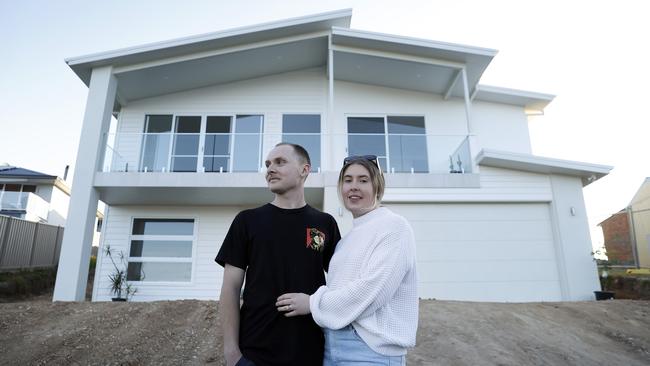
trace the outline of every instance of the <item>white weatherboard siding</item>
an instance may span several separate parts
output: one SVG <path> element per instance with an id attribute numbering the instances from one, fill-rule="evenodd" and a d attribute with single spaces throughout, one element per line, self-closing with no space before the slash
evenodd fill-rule
<path id="1" fill-rule="evenodd" d="M 108 276 L 112 270 L 112 265 L 101 249 L 108 245 L 118 253 L 121 249 L 125 254 L 129 254 L 130 238 L 133 218 L 195 218 L 195 238 L 193 247 L 192 278 L 191 282 L 186 283 L 160 282 L 133 282 L 138 291 L 131 301 L 145 301 L 191 299 L 214 300 L 218 299 L 221 286 L 223 272 L 221 267 L 213 261 L 235 215 L 244 208 L 234 207 L 192 206 L 186 207 L 149 206 L 112 206 L 104 222 L 103 237 L 97 264 L 93 293 L 93 301 L 110 301 L 111 295 L 109 290 L 110 286 Z"/>
<path id="2" fill-rule="evenodd" d="M 549 175 L 481 166 L 480 174 L 480 188 L 437 188 L 433 189 L 427 188 L 387 188 L 383 201 L 388 202 L 517 202 L 550 202 L 554 198 Z"/>
<path id="3" fill-rule="evenodd" d="M 580 178 L 560 175 L 550 175 L 554 199 L 551 205 L 556 235 L 556 250 L 558 254 L 560 274 L 566 278 L 565 284 L 566 300 L 577 301 L 594 300 L 593 290 L 600 290 L 597 267 L 591 256 L 592 247 L 585 205 L 582 193 L 582 183 Z"/>
<path id="4" fill-rule="evenodd" d="M 424 116 L 427 138 L 427 149 L 430 172 L 447 172 L 449 168 L 449 157 L 468 134 L 464 101 L 455 97 L 445 101 L 440 95 L 335 80 L 334 93 L 334 133 L 338 136 L 343 136 L 344 142 L 347 146 L 347 116 L 376 116 L 391 115 Z M 482 102 L 472 106 L 472 134 L 478 134 L 474 154 L 486 147 L 498 147 L 503 150 L 525 153 L 530 153 L 530 143 L 526 117 L 521 107 Z M 342 151 L 332 157 L 336 163 L 343 160 L 346 151 Z M 335 165 L 335 171 L 340 166 Z"/>
<path id="5" fill-rule="evenodd" d="M 472 121 L 473 131 L 478 137 L 479 150 L 475 151 L 474 154 L 478 153 L 482 148 L 502 150 L 513 152 L 531 154 L 532 150 L 529 136 L 528 119 L 522 107 L 518 106 L 485 102 L 475 100 L 472 104 Z"/>
<path id="6" fill-rule="evenodd" d="M 57 188 L 53 186 L 52 189 L 48 218 L 48 223 L 53 224 L 51 225 L 65 226 L 69 208 L 70 196 L 64 192 Z"/>
<path id="7" fill-rule="evenodd" d="M 263 157 L 277 143 L 281 141 L 282 127 L 282 115 L 292 113 L 321 114 L 321 129 L 326 130 L 327 83 L 322 69 L 317 68 L 209 87 L 132 102 L 121 111 L 118 121 L 118 137 L 115 148 L 129 164 L 129 171 L 138 166 L 142 136 L 138 135 L 144 132 L 145 115 L 150 114 L 202 115 L 210 114 L 215 115 L 258 114 L 264 116 L 264 133 L 270 134 L 264 142 Z"/>
<path id="8" fill-rule="evenodd" d="M 545 203 L 447 203 L 443 204 L 389 204 L 388 207 L 407 218 L 413 227 L 417 241 L 418 291 L 421 298 L 475 301 L 562 301 L 554 247 L 549 205 Z"/>
<path id="9" fill-rule="evenodd" d="M 114 161 L 112 169 L 118 170 L 120 163 L 128 162 L 130 171 L 138 166 L 145 119 L 146 114 L 207 115 L 260 114 L 264 116 L 264 133 L 271 135 L 265 138 L 262 154 L 266 154 L 279 141 L 282 130 L 282 114 L 293 113 L 321 114 L 321 133 L 331 136 L 331 142 L 323 144 L 321 169 L 338 171 L 340 163 L 347 153 L 347 116 L 373 116 L 396 115 L 424 116 L 427 136 L 429 168 L 431 172 L 447 172 L 449 165 L 449 157 L 467 136 L 467 127 L 464 102 L 456 98 L 445 101 L 440 95 L 334 80 L 334 106 L 332 126 L 328 126 L 327 105 L 328 86 L 324 68 L 315 68 L 171 94 L 131 102 L 121 110 L 118 120 L 117 138 L 114 148 L 124 159 Z M 531 153 L 526 118 L 521 107 L 482 102 L 477 104 L 472 123 L 474 134 L 483 133 L 476 140 L 476 154 L 483 146 L 522 153 Z"/>

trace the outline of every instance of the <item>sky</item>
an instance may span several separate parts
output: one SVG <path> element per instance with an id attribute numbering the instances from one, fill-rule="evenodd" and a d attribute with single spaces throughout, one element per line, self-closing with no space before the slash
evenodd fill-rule
<path id="1" fill-rule="evenodd" d="M 650 7 L 645 0 L 591 1 L 576 0 L 516 1 L 459 0 L 449 1 L 378 0 L 362 1 L 343 0 L 313 1 L 260 0 L 216 1 L 113 0 L 104 2 L 63 0 L 0 0 L 0 112 L 0 162 L 62 177 L 66 164 L 71 166 L 70 179 L 73 173 L 88 89 L 63 61 L 67 58 L 260 23 L 348 8 L 353 8 L 351 28 L 494 49 L 499 51 L 481 79 L 481 84 L 552 94 L 557 96 L 541 116 L 531 117 L 529 125 L 533 155 L 614 166 L 613 172 L 583 189 L 594 247 L 602 245 L 602 233 L 596 224 L 627 206 L 645 178 L 650 176 L 650 117 L 643 106 L 648 104 L 650 77 Z"/>

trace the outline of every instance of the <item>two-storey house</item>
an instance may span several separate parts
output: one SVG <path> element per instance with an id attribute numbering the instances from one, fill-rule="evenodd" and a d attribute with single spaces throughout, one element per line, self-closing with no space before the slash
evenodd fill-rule
<path id="1" fill-rule="evenodd" d="M 387 182 L 384 204 L 412 222 L 417 242 L 419 293 L 422 298 L 491 301 L 550 301 L 591 299 L 599 285 L 596 270 L 590 256 L 591 247 L 582 187 L 607 174 L 611 167 L 532 156 L 527 116 L 541 113 L 554 96 L 480 85 L 481 76 L 496 54 L 495 50 L 349 29 L 352 10 L 343 10 L 69 59 L 67 63 L 89 88 L 74 181 L 70 216 L 64 239 L 54 300 L 82 300 L 90 248 L 82 245 L 91 230 L 90 219 L 99 199 L 107 204 L 102 244 L 124 252 L 128 258 L 128 279 L 138 290 L 135 301 L 171 299 L 219 299 L 222 270 L 213 260 L 236 212 L 271 201 L 263 174 L 264 156 L 279 141 L 298 142 L 307 148 L 312 158 L 312 172 L 306 182 L 307 203 L 335 216 L 344 234 L 351 227 L 351 218 L 337 198 L 336 177 L 346 155 L 378 154 Z M 108 300 L 110 261 L 99 256 L 92 300 Z M 108 134 L 111 115 L 117 118 L 116 134 Z"/>
<path id="2" fill-rule="evenodd" d="M 66 181 L 68 168 L 66 168 L 63 178 L 24 168 L 13 166 L 5 163 L 0 165 L 0 214 L 33 222 L 42 223 L 64 227 L 66 222 L 71 191 Z M 100 237 L 99 231 L 102 225 L 103 213 L 97 209 L 94 224 L 95 229 L 91 241 L 93 246 L 98 246 Z"/>
<path id="3" fill-rule="evenodd" d="M 35 222 L 46 223 L 64 227 L 67 214 L 70 190 L 65 181 L 55 176 L 7 164 L 2 164 L 0 168 L 0 214 Z"/>

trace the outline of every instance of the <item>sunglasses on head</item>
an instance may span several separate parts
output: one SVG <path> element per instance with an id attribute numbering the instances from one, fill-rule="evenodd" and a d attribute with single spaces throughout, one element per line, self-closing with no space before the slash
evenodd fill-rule
<path id="1" fill-rule="evenodd" d="M 378 167 L 380 172 L 382 172 L 379 162 L 379 161 L 376 155 L 359 155 L 357 156 L 350 156 L 345 158 L 343 163 L 345 167 L 346 166 L 355 162 L 363 160 L 372 162 L 373 163 Z"/>

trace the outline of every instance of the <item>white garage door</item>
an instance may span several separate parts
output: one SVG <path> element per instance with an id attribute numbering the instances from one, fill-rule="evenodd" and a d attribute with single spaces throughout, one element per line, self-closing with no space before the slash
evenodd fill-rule
<path id="1" fill-rule="evenodd" d="M 560 301 L 561 295 L 551 225 L 549 205 L 544 203 L 504 204 L 485 203 L 481 204 L 390 204 L 386 206 L 408 219 L 414 229 L 417 245 L 419 296 L 423 298 L 475 301 Z"/>

